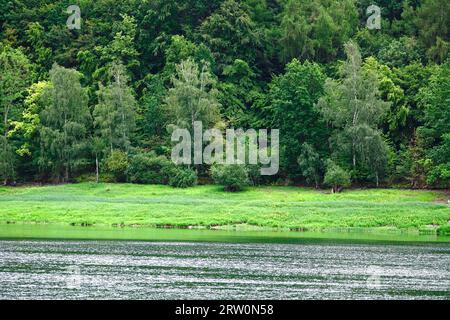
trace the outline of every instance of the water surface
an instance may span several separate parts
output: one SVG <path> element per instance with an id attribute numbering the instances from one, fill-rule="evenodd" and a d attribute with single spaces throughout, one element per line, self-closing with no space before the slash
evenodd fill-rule
<path id="1" fill-rule="evenodd" d="M 160 230 L 150 236 L 148 229 L 145 236 L 154 240 L 77 240 L 88 236 L 72 229 L 72 240 L 17 239 L 19 231 L 6 233 L 5 228 L 0 229 L 0 237 L 9 239 L 0 240 L 0 299 L 7 299 L 450 299 L 450 243 L 400 243 L 386 239 L 381 242 L 366 240 L 357 242 L 298 238 L 283 241 L 276 237 L 271 238 L 270 243 L 264 243 L 261 235 L 252 237 L 236 236 L 240 243 L 214 241 L 212 234 L 193 230 Z M 166 240 L 184 235 L 185 239 L 176 241 Z M 34 236 L 28 233 L 28 237 L 40 238 L 38 230 Z M 124 238 L 131 237 L 125 229 Z M 223 240 L 226 235 L 219 233 Z"/>

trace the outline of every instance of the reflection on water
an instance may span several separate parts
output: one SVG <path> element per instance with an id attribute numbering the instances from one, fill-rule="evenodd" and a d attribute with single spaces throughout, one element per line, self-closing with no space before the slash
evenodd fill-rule
<path id="1" fill-rule="evenodd" d="M 0 245 L 0 299 L 85 299 L 293 299 L 420 299 L 425 298 L 450 299 L 450 245 L 446 243 L 408 244 L 358 244 L 305 241 L 294 244 L 278 243 L 216 243 L 127 241 L 1 240 Z"/>

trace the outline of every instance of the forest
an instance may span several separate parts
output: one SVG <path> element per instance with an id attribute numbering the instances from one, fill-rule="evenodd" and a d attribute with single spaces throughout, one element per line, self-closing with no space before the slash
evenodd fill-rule
<path id="1" fill-rule="evenodd" d="M 450 188 L 450 0 L 171 0 L 0 0 L 0 180 L 6 185 L 33 183 L 60 183 L 93 181 L 147 184 L 169 184 L 177 188 L 214 181 L 235 191 L 248 184 L 306 185 L 318 188 L 331 186 L 337 191 L 346 186 L 424 188 Z M 171 134 L 174 126 L 192 130 L 194 119 L 211 128 L 280 129 L 280 169 L 276 176 L 260 176 L 254 166 L 175 166 L 170 159 L 172 147 Z M 381 28 L 368 28 L 371 13 L 366 10 L 373 5 L 381 7 Z M 80 28 L 69 28 L 67 22 L 71 14 L 67 9 L 71 5 L 80 6 Z"/>

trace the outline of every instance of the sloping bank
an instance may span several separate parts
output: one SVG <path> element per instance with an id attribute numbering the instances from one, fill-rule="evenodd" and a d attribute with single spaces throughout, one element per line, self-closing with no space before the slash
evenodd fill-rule
<path id="1" fill-rule="evenodd" d="M 85 184 L 36 187 L 0 188 L 0 223 L 20 223 L 59 224 L 83 226 L 99 225 L 116 226 L 135 226 L 230 229 L 245 230 L 257 228 L 299 231 L 350 230 L 391 231 L 444 234 L 449 232 L 450 206 L 445 203 L 443 193 L 428 191 L 387 189 L 349 190 L 339 194 L 329 194 L 323 191 L 292 187 L 259 187 L 251 188 L 239 193 L 227 193 L 217 186 L 202 186 L 186 189 L 175 189 L 167 186 L 119 184 Z"/>

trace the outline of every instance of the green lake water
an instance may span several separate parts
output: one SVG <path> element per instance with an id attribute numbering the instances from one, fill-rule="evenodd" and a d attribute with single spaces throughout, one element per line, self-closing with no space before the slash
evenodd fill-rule
<path id="1" fill-rule="evenodd" d="M 0 299 L 450 299 L 450 245 L 448 237 L 393 234 L 341 233 L 262 232 L 94 227 L 71 227 L 44 225 L 0 225 Z"/>

